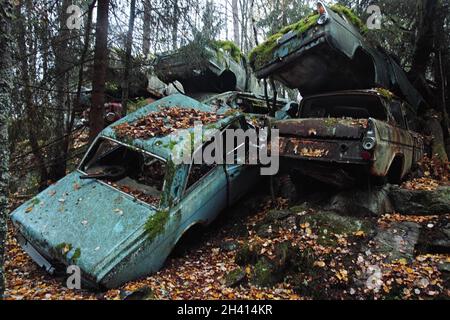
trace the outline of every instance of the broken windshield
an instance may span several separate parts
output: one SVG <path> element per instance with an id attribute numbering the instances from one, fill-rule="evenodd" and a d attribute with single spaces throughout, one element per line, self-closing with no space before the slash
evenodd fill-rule
<path id="1" fill-rule="evenodd" d="M 83 161 L 79 169 L 87 174 L 80 179 L 98 179 L 134 197 L 151 205 L 155 206 L 159 205 L 164 185 L 164 179 L 166 171 L 166 163 L 158 158 L 139 150 L 123 145 L 111 140 L 102 138 L 97 141 Z"/>
<path id="2" fill-rule="evenodd" d="M 374 118 L 378 120 L 385 121 L 387 120 L 387 116 L 386 109 L 379 97 L 372 95 L 331 95 L 329 96 L 320 96 L 304 100 L 300 113 L 300 118 L 342 118 L 363 119 Z"/>

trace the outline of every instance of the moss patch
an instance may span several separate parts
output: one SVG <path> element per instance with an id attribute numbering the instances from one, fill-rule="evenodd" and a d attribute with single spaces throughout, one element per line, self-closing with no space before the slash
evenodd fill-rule
<path id="1" fill-rule="evenodd" d="M 150 216 L 145 224 L 144 228 L 147 234 L 149 239 L 152 240 L 154 239 L 165 230 L 165 227 L 169 219 L 169 212 L 167 211 L 157 211 L 154 215 Z"/>
<path id="2" fill-rule="evenodd" d="M 242 54 L 241 50 L 240 50 L 234 42 L 226 40 L 217 40 L 211 42 L 211 45 L 216 52 L 217 52 L 221 49 L 227 53 L 235 62 L 239 63 L 241 62 Z"/>
<path id="3" fill-rule="evenodd" d="M 278 40 L 286 34 L 292 31 L 296 32 L 297 36 L 305 32 L 315 25 L 316 25 L 319 18 L 318 14 L 315 12 L 293 24 L 287 26 L 283 28 L 277 33 L 271 36 L 264 42 L 260 45 L 256 47 L 250 52 L 249 57 L 250 64 L 253 69 L 257 69 L 263 66 L 269 62 L 273 59 L 273 52 L 276 48 L 278 44 Z"/>
<path id="4" fill-rule="evenodd" d="M 364 35 L 364 34 L 368 32 L 368 28 L 356 14 L 353 10 L 349 8 L 342 5 L 336 4 L 334 4 L 334 5 L 330 7 L 330 9 L 337 13 L 339 13 L 345 16 L 348 20 L 352 24 L 359 29 L 360 33 Z"/>
<path id="5" fill-rule="evenodd" d="M 336 236 L 349 236 L 357 232 L 362 231 L 368 235 L 371 231 L 370 224 L 363 220 L 357 218 L 346 216 L 342 216 L 333 212 L 320 212 L 302 217 L 301 223 L 308 223 L 318 236 L 317 242 L 322 245 L 334 247 L 338 245 Z"/>
<path id="6" fill-rule="evenodd" d="M 395 96 L 392 92 L 387 89 L 383 88 L 376 88 L 377 93 L 389 100 L 392 100 Z"/>

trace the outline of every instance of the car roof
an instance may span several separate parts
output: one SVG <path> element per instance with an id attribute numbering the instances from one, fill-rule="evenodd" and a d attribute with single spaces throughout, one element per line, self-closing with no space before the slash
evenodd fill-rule
<path id="1" fill-rule="evenodd" d="M 174 143 L 190 143 L 189 139 L 183 140 L 183 137 L 190 137 L 194 130 L 194 128 L 179 129 L 174 133 L 163 136 L 158 136 L 146 139 L 127 137 L 119 137 L 115 129 L 118 125 L 126 123 L 133 123 L 145 117 L 151 113 L 160 111 L 165 108 L 173 108 L 192 109 L 205 112 L 210 112 L 215 113 L 215 109 L 189 97 L 181 94 L 174 94 L 152 103 L 139 109 L 107 127 L 100 133 L 99 137 L 111 139 L 128 146 L 142 150 L 165 160 L 169 160 L 172 155 L 172 147 Z M 204 129 L 219 129 L 223 128 L 235 119 L 239 112 L 233 112 L 230 114 L 225 114 L 221 119 L 214 123 L 210 123 L 204 126 Z"/>

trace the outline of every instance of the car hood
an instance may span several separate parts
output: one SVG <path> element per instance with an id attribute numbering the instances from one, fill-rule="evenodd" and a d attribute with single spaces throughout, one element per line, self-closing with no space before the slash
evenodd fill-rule
<path id="1" fill-rule="evenodd" d="M 48 259 L 68 265 L 75 264 L 79 266 L 83 272 L 98 281 L 110 270 L 125 257 L 133 244 L 140 241 L 144 234 L 143 226 L 150 215 L 155 214 L 155 209 L 97 180 L 79 180 L 80 172 L 73 172 L 19 207 L 12 213 L 11 218 L 18 231 L 43 255 Z"/>
<path id="2" fill-rule="evenodd" d="M 354 139 L 360 139 L 364 134 L 367 131 L 369 120 L 365 119 L 356 120 L 352 119 L 323 118 L 317 119 L 311 119 L 297 119 L 277 121 L 273 123 L 273 128 L 278 129 L 281 136 L 291 136 L 309 138 L 331 138 Z"/>

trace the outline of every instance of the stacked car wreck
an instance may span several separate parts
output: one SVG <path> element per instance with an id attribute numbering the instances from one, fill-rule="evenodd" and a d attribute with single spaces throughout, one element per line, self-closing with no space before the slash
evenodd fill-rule
<path id="1" fill-rule="evenodd" d="M 347 8 L 337 5 L 328 7 L 319 2 L 316 12 L 295 24 L 287 27 L 253 50 L 251 57 L 252 66 L 258 77 L 263 78 L 271 77 L 289 87 L 298 89 L 305 98 L 298 109 L 290 111 L 294 119 L 272 122 L 272 129 L 279 129 L 281 138 L 280 155 L 284 161 L 284 168 L 338 187 L 351 186 L 362 181 L 366 182 L 369 176 L 388 179 L 392 182 L 399 182 L 423 155 L 423 142 L 420 136 L 413 132 L 416 112 L 424 102 L 420 95 L 409 82 L 404 72 L 391 56 L 371 46 L 361 34 L 366 31 L 363 23 Z"/>

